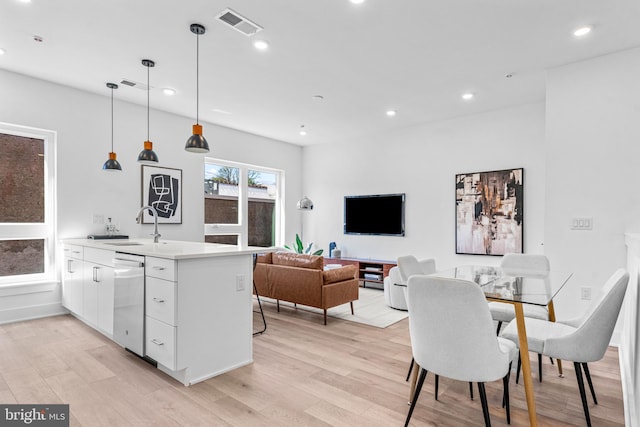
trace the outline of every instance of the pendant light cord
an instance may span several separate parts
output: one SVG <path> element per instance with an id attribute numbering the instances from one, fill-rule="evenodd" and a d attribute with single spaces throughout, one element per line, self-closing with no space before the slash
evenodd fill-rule
<path id="1" fill-rule="evenodd" d="M 149 107 L 150 103 L 150 89 L 149 80 L 150 82 L 149 76 L 150 70 L 149 72 L 150 66 L 151 65 L 147 65 L 147 141 L 150 141 L 149 134 L 149 130 L 150 114 L 149 110 L 151 109 Z"/>
<path id="2" fill-rule="evenodd" d="M 113 92 L 114 88 L 112 86 L 111 88 L 111 152 L 113 152 L 114 130 L 114 111 Z"/>
<path id="3" fill-rule="evenodd" d="M 197 57 L 196 78 L 196 83 L 197 89 L 196 96 L 197 100 L 196 105 L 196 124 L 199 124 L 199 39 L 200 35 L 198 33 L 197 36 Z"/>

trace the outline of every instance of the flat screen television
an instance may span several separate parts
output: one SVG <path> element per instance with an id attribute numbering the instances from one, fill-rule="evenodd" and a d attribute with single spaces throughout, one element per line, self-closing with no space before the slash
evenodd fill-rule
<path id="1" fill-rule="evenodd" d="M 405 232 L 404 225 L 404 211 L 405 193 L 399 194 L 368 195 L 350 196 L 345 196 L 344 201 L 344 234 L 375 235 L 404 236 Z"/>

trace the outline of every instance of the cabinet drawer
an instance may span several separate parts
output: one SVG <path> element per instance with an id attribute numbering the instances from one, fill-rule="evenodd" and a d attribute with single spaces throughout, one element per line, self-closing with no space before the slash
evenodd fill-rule
<path id="1" fill-rule="evenodd" d="M 145 354 L 159 363 L 172 370 L 176 370 L 176 328 L 166 324 L 151 317 L 146 316 Z"/>
<path id="2" fill-rule="evenodd" d="M 89 247 L 84 247 L 84 260 L 98 264 L 108 266 L 113 266 L 113 261 L 112 261 L 115 256 L 115 251 L 102 249 L 98 249 Z"/>
<path id="3" fill-rule="evenodd" d="M 145 260 L 145 272 L 146 276 L 158 278 L 171 281 L 176 281 L 176 272 L 175 261 L 168 259 L 151 257 L 147 256 Z"/>
<path id="4" fill-rule="evenodd" d="M 83 258 L 83 250 L 84 248 L 82 246 L 76 245 L 65 244 L 63 248 L 64 256 L 82 260 Z"/>
<path id="5" fill-rule="evenodd" d="M 176 326 L 176 317 L 175 313 L 176 307 L 176 283 L 151 277 L 147 277 L 146 282 L 145 302 L 146 314 L 154 318 L 170 325 Z"/>

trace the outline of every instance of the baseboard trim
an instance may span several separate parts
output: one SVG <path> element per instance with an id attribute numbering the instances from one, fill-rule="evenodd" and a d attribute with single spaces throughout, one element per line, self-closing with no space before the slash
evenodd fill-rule
<path id="1" fill-rule="evenodd" d="M 53 303 L 8 309 L 4 310 L 0 310 L 0 324 L 4 324 L 41 318 L 65 314 L 69 312 L 59 303 Z"/>

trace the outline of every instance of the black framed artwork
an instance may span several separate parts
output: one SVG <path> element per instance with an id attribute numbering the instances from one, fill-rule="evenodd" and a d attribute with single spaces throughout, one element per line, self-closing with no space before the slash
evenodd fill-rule
<path id="1" fill-rule="evenodd" d="M 523 207 L 524 191 L 523 168 L 492 171 L 457 174 L 455 178 L 456 210 L 456 254 L 489 255 L 501 256 L 507 253 L 523 253 L 523 227 L 524 211 Z"/>
<path id="2" fill-rule="evenodd" d="M 152 206 L 158 212 L 158 223 L 175 224 L 182 224 L 182 170 L 170 168 L 142 165 L 142 206 Z M 153 216 L 145 209 L 143 216 L 143 223 L 148 224 L 153 222 Z"/>

